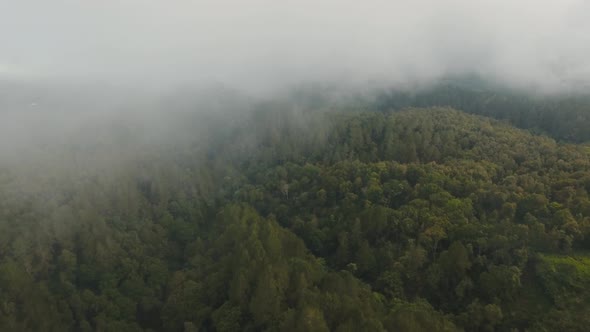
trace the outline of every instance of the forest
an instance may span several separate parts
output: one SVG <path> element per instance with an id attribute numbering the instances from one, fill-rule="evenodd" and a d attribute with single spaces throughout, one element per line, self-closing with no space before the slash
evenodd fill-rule
<path id="1" fill-rule="evenodd" d="M 92 129 L 101 136 L 88 142 L 85 129 L 64 140 L 46 141 L 18 156 L 0 160 L 0 331 L 476 331 L 587 331 L 590 321 L 590 105 L 587 96 L 539 96 L 478 86 L 445 83 L 415 92 L 378 90 L 370 95 L 352 95 L 336 102 L 311 88 L 281 99 L 256 102 L 227 97 L 204 106 L 216 110 L 209 113 L 193 112 L 189 98 L 182 110 L 166 114 L 161 135 L 148 136 L 136 116 Z M 231 100 L 241 111 L 220 111 L 213 106 Z"/>

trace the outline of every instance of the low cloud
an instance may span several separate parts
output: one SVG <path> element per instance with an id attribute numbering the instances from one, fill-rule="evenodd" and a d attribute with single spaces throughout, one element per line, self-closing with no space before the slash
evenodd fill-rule
<path id="1" fill-rule="evenodd" d="M 168 87 L 185 82 L 216 82 L 253 91 L 265 91 L 300 82 L 394 83 L 425 82 L 447 75 L 476 73 L 514 85 L 556 89 L 590 82 L 590 23 L 586 18 L 590 5 L 582 0 L 553 1 L 549 2 L 497 0 L 469 1 L 465 0 L 371 1 L 300 0 L 296 1 L 248 0 L 243 1 L 215 0 L 176 0 L 170 1 L 136 0 L 77 1 L 71 0 L 24 0 L 1 2 L 0 7 L 0 76 L 5 79 L 24 78 L 97 80 L 115 84 L 144 85 L 148 87 Z"/>

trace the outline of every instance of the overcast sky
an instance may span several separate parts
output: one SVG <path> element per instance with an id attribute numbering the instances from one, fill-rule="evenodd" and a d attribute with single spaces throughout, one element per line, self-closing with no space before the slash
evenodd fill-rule
<path id="1" fill-rule="evenodd" d="M 60 78 L 102 80 L 110 82 L 172 84 L 187 81 L 215 81 L 250 89 L 264 89 L 288 83 L 323 81 L 365 82 L 369 81 L 402 82 L 409 80 L 427 81 L 442 75 L 476 72 L 519 85 L 534 84 L 551 88 L 573 83 L 590 81 L 590 2 L 582 0 L 415 0 L 411 1 L 331 0 L 54 0 L 0 0 L 0 78 Z"/>

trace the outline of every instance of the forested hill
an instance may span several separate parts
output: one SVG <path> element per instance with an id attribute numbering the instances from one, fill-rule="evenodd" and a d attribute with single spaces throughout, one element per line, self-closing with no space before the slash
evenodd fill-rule
<path id="1" fill-rule="evenodd" d="M 360 93 L 357 89 L 344 90 L 331 86 L 314 85 L 301 87 L 293 93 L 293 100 L 299 103 L 303 100 L 307 107 L 316 107 L 339 103 L 338 108 L 356 111 L 362 109 L 380 112 L 385 112 L 410 108 L 449 107 L 469 113 L 491 117 L 511 124 L 516 127 L 547 135 L 559 141 L 578 143 L 590 141 L 590 132 L 586 129 L 590 127 L 590 95 L 587 88 L 582 87 L 568 92 L 556 93 L 546 93 L 529 88 L 513 89 L 476 77 L 453 77 L 440 80 L 424 86 L 401 86 L 393 88 L 370 88 Z"/>
<path id="2" fill-rule="evenodd" d="M 254 151 L 248 150 L 247 156 L 258 161 L 263 160 L 272 163 L 282 163 L 286 161 L 332 163 L 347 160 L 359 160 L 364 162 L 393 161 L 404 163 L 444 162 L 453 159 L 476 159 L 493 161 L 497 163 L 515 161 L 520 164 L 526 161 L 533 163 L 554 154 L 557 147 L 564 151 L 584 153 L 584 148 L 573 145 L 558 145 L 553 139 L 517 130 L 513 127 L 488 118 L 473 116 L 451 109 L 436 108 L 432 109 L 413 109 L 383 113 L 377 112 L 350 113 L 330 112 L 300 114 L 300 123 L 292 124 L 292 115 L 288 113 L 262 113 L 256 117 L 256 130 L 250 132 L 251 128 L 246 127 L 243 134 L 236 137 L 234 142 L 230 141 L 228 145 L 233 148 L 244 148 L 244 141 L 249 142 Z M 232 154 L 238 153 L 238 150 L 231 150 Z"/>
<path id="3" fill-rule="evenodd" d="M 452 107 L 470 113 L 482 115 L 507 121 L 517 127 L 531 130 L 549 135 L 558 140 L 578 143 L 590 141 L 590 113 L 590 97 L 587 93 L 575 92 L 567 94 L 548 95 L 540 94 L 534 95 L 527 91 L 516 91 L 497 87 L 492 84 L 476 80 L 455 79 L 440 82 L 430 87 L 411 92 L 396 90 L 383 91 L 376 94 L 372 99 L 372 108 L 379 110 L 401 109 L 409 107 L 422 107 L 443 106 Z"/>
<path id="4" fill-rule="evenodd" d="M 83 150 L 63 147 L 57 161 L 43 169 L 5 164 L 0 171 L 0 331 L 520 331 L 586 331 L 590 321 L 590 151 L 587 146 L 557 143 L 554 139 L 532 134 L 498 121 L 445 108 L 411 109 L 396 112 L 282 111 L 269 105 L 224 126 L 214 127 L 198 134 L 202 139 L 181 144 L 151 146 L 149 153 L 137 154 L 120 163 L 101 163 L 100 145 L 93 150 L 97 166 L 85 167 Z M 116 140 L 127 140 L 126 135 L 113 135 Z"/>

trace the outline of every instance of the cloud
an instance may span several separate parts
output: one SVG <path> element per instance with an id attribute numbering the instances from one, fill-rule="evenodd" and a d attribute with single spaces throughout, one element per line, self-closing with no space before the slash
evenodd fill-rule
<path id="1" fill-rule="evenodd" d="M 564 85 L 590 81 L 590 25 L 584 14 L 590 12 L 589 4 L 582 0 L 545 1 L 483 0 L 479 1 L 453 0 L 381 1 L 313 0 L 283 1 L 261 0 L 108 0 L 102 1 L 58 0 L 22 0 L 0 2 L 0 54 L 1 74 L 22 72 L 47 78 L 93 79 L 134 84 L 168 85 L 185 81 L 217 81 L 247 89 L 260 90 L 306 81 L 328 81 L 360 83 L 371 81 L 396 83 L 408 81 L 427 81 L 446 75 L 476 72 L 512 84 L 558 89 Z"/>

